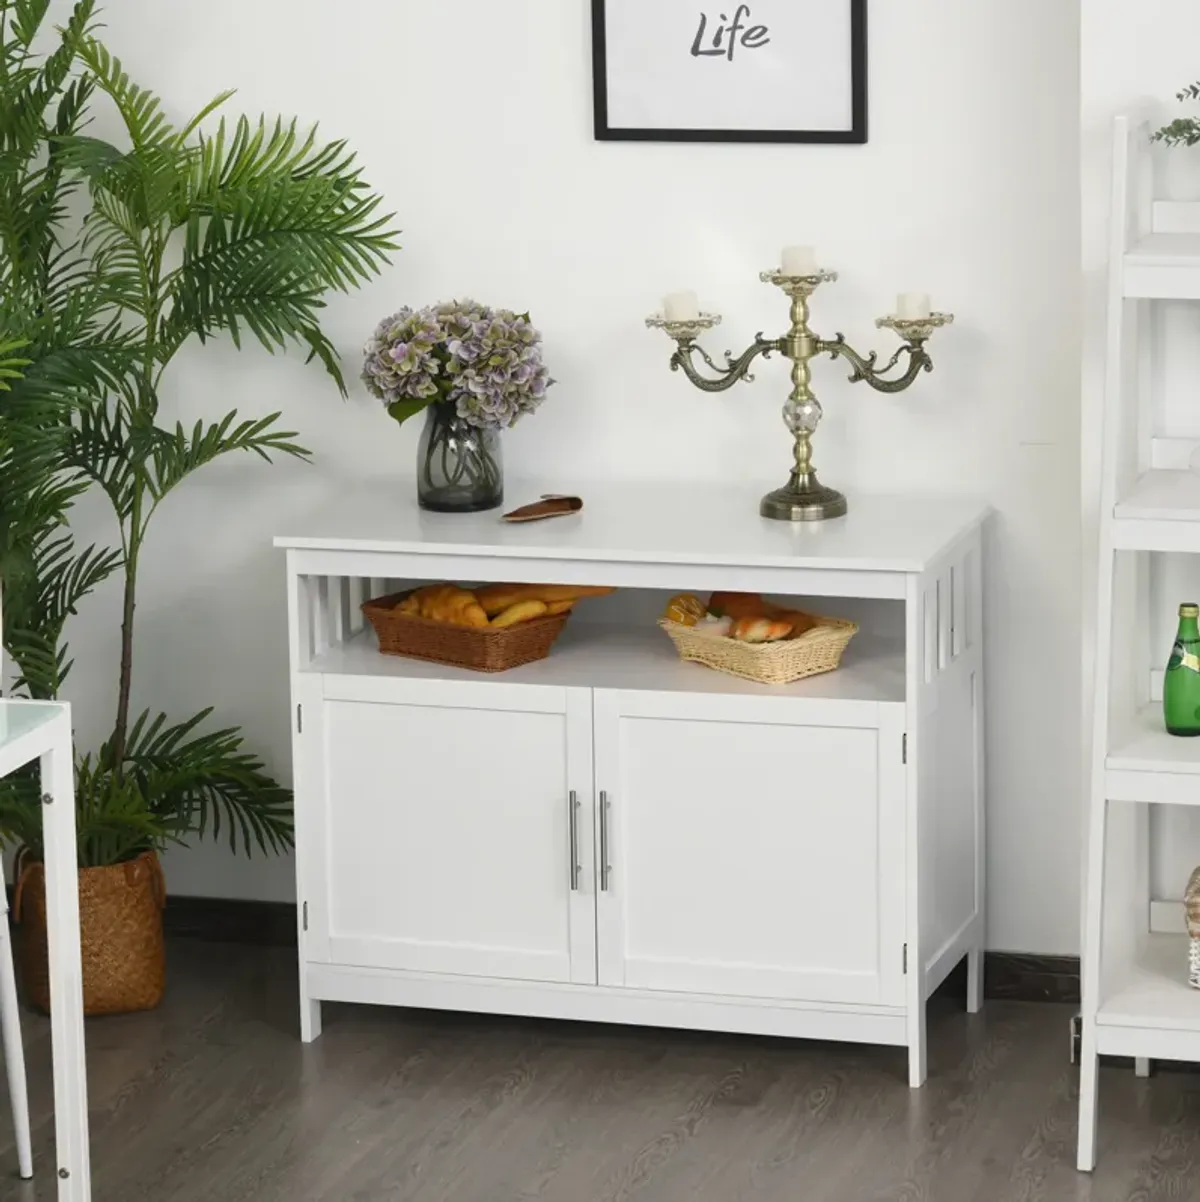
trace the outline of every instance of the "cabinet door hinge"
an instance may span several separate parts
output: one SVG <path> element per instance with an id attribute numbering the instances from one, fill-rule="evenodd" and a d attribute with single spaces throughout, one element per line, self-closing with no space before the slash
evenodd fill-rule
<path id="1" fill-rule="evenodd" d="M 906 942 L 903 946 L 902 960 L 903 968 L 903 974 L 908 975 L 908 946 Z"/>
<path id="2" fill-rule="evenodd" d="M 308 911 L 308 904 L 306 900 L 302 906 L 302 926 L 304 931 L 307 932 L 309 926 Z"/>
<path id="3" fill-rule="evenodd" d="M 902 737 L 902 763 L 907 765 L 908 759 L 908 736 L 906 732 Z"/>
<path id="4" fill-rule="evenodd" d="M 302 705 L 298 704 L 296 708 L 296 725 L 297 733 L 302 733 Z"/>

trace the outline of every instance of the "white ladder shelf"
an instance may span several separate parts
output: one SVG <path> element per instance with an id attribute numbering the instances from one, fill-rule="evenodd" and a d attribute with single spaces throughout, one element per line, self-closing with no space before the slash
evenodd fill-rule
<path id="1" fill-rule="evenodd" d="M 1153 201 L 1149 130 L 1145 124 L 1124 116 L 1115 121 L 1102 446 L 1094 695 L 1085 871 L 1082 1025 L 1078 1168 L 1089 1172 L 1096 1164 L 1099 1056 L 1133 1057 L 1139 1075 L 1148 1075 L 1152 1059 L 1200 1061 L 1200 992 L 1188 988 L 1186 940 L 1166 907 L 1152 900 L 1150 882 L 1150 813 L 1152 805 L 1200 806 L 1200 742 L 1168 736 L 1161 715 L 1161 648 L 1151 643 L 1151 556 L 1157 553 L 1200 553 L 1200 477 L 1187 469 L 1197 440 L 1159 437 L 1153 423 L 1147 385 L 1150 344 L 1147 328 L 1155 300 L 1200 300 L 1200 204 Z"/>

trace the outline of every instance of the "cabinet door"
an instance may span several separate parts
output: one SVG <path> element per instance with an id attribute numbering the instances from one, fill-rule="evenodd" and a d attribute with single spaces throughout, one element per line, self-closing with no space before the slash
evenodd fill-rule
<path id="1" fill-rule="evenodd" d="M 335 964 L 552 982 L 595 983 L 592 829 L 591 691 L 452 682 L 326 677 L 318 731 L 323 763 L 319 823 L 321 847 L 303 857 L 320 881 L 310 906 L 311 954 Z"/>
<path id="2" fill-rule="evenodd" d="M 598 691 L 594 697 L 598 829 L 605 880 L 598 901 L 599 980 L 604 985 L 742 997 L 886 1005 L 903 1004 L 905 827 L 901 708 L 863 703 Z"/>

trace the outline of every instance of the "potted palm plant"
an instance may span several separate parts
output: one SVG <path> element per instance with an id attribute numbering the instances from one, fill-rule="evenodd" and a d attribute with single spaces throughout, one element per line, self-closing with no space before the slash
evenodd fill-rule
<path id="1" fill-rule="evenodd" d="M 339 359 L 319 323 L 326 293 L 353 289 L 378 272 L 396 243 L 348 148 L 281 122 L 217 119 L 231 93 L 223 93 L 180 127 L 169 121 L 157 96 L 137 86 L 92 32 L 93 1 L 78 2 L 54 56 L 38 61 L 30 49 L 46 7 L 44 0 L 0 0 L 0 22 L 16 22 L 22 32 L 2 45 L 8 67 L 0 81 L 0 134 L 32 105 L 38 119 L 22 132 L 32 151 L 22 163 L 27 187 L 0 187 L 0 339 L 20 340 L 25 366 L 0 414 L 0 470 L 15 469 L 23 485 L 0 518 L 0 568 L 6 579 L 5 645 L 16 666 L 17 688 L 29 696 L 55 697 L 71 665 L 62 636 L 66 619 L 105 576 L 118 574 L 122 587 L 119 667 L 111 733 L 99 749 L 80 757 L 76 773 L 85 1003 L 88 1013 L 150 1007 L 162 997 L 161 849 L 194 836 L 225 837 L 237 852 L 278 852 L 292 843 L 291 798 L 233 728 L 213 728 L 210 709 L 181 720 L 131 709 L 140 556 L 158 506 L 184 479 L 225 454 L 307 456 L 278 415 L 241 420 L 235 409 L 188 429 L 158 421 L 160 387 L 179 351 L 190 342 L 227 334 L 237 346 L 247 332 L 271 352 L 297 345 L 319 362 L 345 396 Z M 46 1006 L 44 881 L 37 781 L 16 777 L 0 796 L 0 837 L 22 847 L 16 909 L 26 928 L 24 971 L 30 999 Z M 121 535 L 117 548 L 77 547 L 68 529 L 71 503 L 87 487 L 108 498 Z M 109 99 L 124 131 L 119 144 L 80 133 L 92 95 Z M 32 196 L 47 214 L 24 286 L 9 293 L 31 251 L 19 224 Z M 66 199 L 75 187 L 89 202 L 82 226 L 71 226 Z M 19 420 L 25 403 L 40 412 L 39 420 Z"/>

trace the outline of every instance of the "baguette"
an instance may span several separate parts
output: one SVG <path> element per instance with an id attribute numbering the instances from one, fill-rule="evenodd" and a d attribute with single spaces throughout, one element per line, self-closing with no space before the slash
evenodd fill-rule
<path id="1" fill-rule="evenodd" d="M 599 586 L 506 584 L 492 584 L 480 588 L 475 595 L 488 617 L 492 617 L 523 601 L 536 600 L 548 605 L 567 601 L 574 602 L 582 598 L 607 595 L 615 591 L 614 588 Z"/>
<path id="2" fill-rule="evenodd" d="M 518 602 L 500 613 L 490 620 L 491 628 L 505 628 L 543 616 L 547 613 L 548 607 L 544 601 L 530 599 Z"/>

